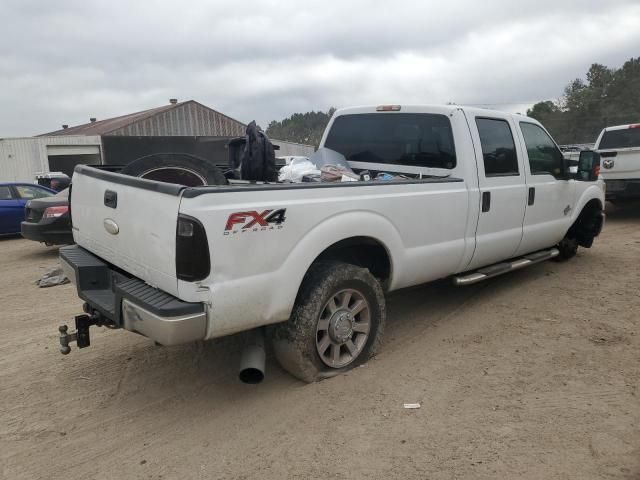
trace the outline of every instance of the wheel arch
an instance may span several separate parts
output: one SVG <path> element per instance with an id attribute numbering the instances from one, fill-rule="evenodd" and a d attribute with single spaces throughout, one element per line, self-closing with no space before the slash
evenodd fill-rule
<path id="1" fill-rule="evenodd" d="M 576 204 L 576 206 L 573 212 L 572 220 L 571 224 L 573 225 L 588 206 L 591 208 L 598 207 L 602 212 L 604 209 L 604 194 L 601 188 L 595 185 L 590 185 L 580 196 Z"/>
<path id="2" fill-rule="evenodd" d="M 580 209 L 576 209 L 572 224 L 568 231 L 566 236 L 577 240 L 579 245 L 586 248 L 592 247 L 593 239 L 599 234 L 603 224 L 604 218 L 602 214 L 604 210 L 604 204 L 601 198 L 594 197 L 586 199 Z"/>
<path id="3" fill-rule="evenodd" d="M 309 270 L 315 263 L 324 261 L 335 260 L 342 261 L 369 269 L 374 276 L 379 279 L 383 287 L 391 278 L 393 266 L 391 255 L 388 248 L 382 241 L 370 236 L 352 236 L 337 241 L 328 247 L 315 258 L 309 267 Z"/>

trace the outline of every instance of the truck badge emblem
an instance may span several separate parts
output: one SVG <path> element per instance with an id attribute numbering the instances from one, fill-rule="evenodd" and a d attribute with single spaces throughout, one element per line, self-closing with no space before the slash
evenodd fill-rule
<path id="1" fill-rule="evenodd" d="M 103 223 L 105 230 L 109 233 L 113 235 L 117 235 L 119 232 L 119 227 L 115 221 L 107 218 L 108 219 L 104 219 Z"/>
<path id="2" fill-rule="evenodd" d="M 573 209 L 569 206 L 571 205 L 567 205 L 564 210 L 563 212 L 565 216 L 569 214 L 572 210 Z"/>
<path id="3" fill-rule="evenodd" d="M 610 169 L 614 167 L 615 163 L 616 162 L 612 159 L 607 159 L 603 161 L 603 167 L 606 169 Z"/>
<path id="4" fill-rule="evenodd" d="M 224 235 L 228 235 L 231 233 L 254 231 L 261 231 L 278 229 L 282 229 L 286 219 L 285 215 L 286 209 L 273 210 L 269 209 L 261 212 L 257 211 L 250 211 L 236 212 L 229 215 L 225 228 Z"/>

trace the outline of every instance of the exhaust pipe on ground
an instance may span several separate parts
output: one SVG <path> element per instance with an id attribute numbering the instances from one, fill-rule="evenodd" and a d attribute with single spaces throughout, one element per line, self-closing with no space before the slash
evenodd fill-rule
<path id="1" fill-rule="evenodd" d="M 258 384 L 264 379 L 265 371 L 265 363 L 266 355 L 264 345 L 265 336 L 263 328 L 257 328 L 246 333 L 245 345 L 242 352 L 240 364 L 239 377 L 240 381 L 247 384 Z"/>

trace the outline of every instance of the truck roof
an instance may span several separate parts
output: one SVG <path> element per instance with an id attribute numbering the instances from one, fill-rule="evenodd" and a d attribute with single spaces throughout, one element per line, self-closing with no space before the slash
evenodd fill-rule
<path id="1" fill-rule="evenodd" d="M 627 124 L 625 125 L 609 126 L 604 128 L 603 131 L 610 131 L 627 129 L 634 128 L 640 128 L 640 124 Z"/>
<path id="2" fill-rule="evenodd" d="M 485 115 L 497 114 L 502 115 L 508 114 L 519 120 L 523 120 L 532 121 L 538 123 L 535 119 L 524 115 L 501 111 L 461 105 L 414 104 L 381 104 L 379 105 L 365 105 L 341 108 L 336 111 L 335 116 L 351 114 L 374 113 L 382 111 L 386 113 L 391 113 L 395 112 L 404 113 L 436 113 L 449 114 L 458 109 L 471 113 Z M 379 110 L 383 107 L 393 107 L 395 110 Z"/>

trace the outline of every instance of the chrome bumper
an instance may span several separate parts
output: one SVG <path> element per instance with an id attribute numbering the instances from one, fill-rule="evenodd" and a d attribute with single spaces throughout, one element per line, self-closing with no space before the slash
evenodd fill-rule
<path id="1" fill-rule="evenodd" d="M 139 279 L 125 275 L 91 253 L 76 245 L 60 248 L 60 264 L 65 275 L 76 287 L 79 297 L 86 302 L 85 312 L 91 315 L 96 315 L 106 323 L 143 335 L 163 345 L 175 345 L 204 339 L 206 335 L 207 323 L 205 304 L 185 302 L 165 292 L 152 287 Z"/>
<path id="2" fill-rule="evenodd" d="M 163 345 L 175 345 L 204 339 L 206 334 L 206 312 L 175 317 L 161 317 L 126 299 L 122 300 L 122 309 L 123 329 L 138 333 Z"/>

